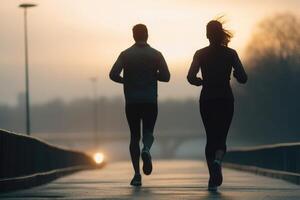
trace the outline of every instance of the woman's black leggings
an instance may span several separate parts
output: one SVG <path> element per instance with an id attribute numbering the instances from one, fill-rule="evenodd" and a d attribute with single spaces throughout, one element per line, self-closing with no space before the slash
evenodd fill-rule
<path id="1" fill-rule="evenodd" d="M 142 124 L 142 141 L 144 146 L 150 150 L 154 140 L 153 132 L 157 117 L 158 109 L 157 103 L 136 103 L 134 104 L 126 104 L 126 115 L 130 130 L 131 134 L 130 145 L 129 147 L 133 166 L 136 173 L 140 173 L 139 165 L 140 155 L 140 149 L 141 127 Z"/>
<path id="2" fill-rule="evenodd" d="M 226 150 L 226 140 L 232 119 L 234 110 L 234 101 L 230 99 L 216 99 L 212 100 L 200 100 L 200 111 L 203 123 L 206 131 L 207 141 L 205 151 L 206 159 L 208 164 L 214 160 L 215 160 L 216 150 L 222 150 L 225 154 Z"/>

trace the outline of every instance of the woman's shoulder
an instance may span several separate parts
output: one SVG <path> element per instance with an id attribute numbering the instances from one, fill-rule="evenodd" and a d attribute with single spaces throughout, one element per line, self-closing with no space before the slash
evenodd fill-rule
<path id="1" fill-rule="evenodd" d="M 215 48 L 210 46 L 206 46 L 206 47 L 200 49 L 195 52 L 195 56 L 199 57 L 200 56 L 207 55 L 212 53 L 216 53 Z M 233 57 L 237 56 L 237 51 L 235 49 L 225 46 L 221 46 L 217 48 L 220 49 L 217 51 L 221 50 L 224 54 L 230 55 L 228 56 Z"/>
<path id="2" fill-rule="evenodd" d="M 225 51 L 229 54 L 232 55 L 233 55 L 237 54 L 236 50 L 232 48 L 224 46 Z"/>
<path id="3" fill-rule="evenodd" d="M 205 54 L 208 50 L 209 46 L 207 46 L 205 47 L 200 49 L 195 52 L 196 53 L 194 54 L 199 56 Z"/>

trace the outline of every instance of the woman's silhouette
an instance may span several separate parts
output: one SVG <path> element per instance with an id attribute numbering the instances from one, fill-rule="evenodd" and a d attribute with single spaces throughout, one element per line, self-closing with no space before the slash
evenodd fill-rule
<path id="1" fill-rule="evenodd" d="M 221 22 L 212 19 L 207 25 L 207 38 L 209 39 L 210 45 L 197 51 L 194 56 L 193 61 L 189 70 L 187 78 L 190 84 L 203 87 L 200 96 L 200 111 L 203 123 L 206 131 L 207 141 L 205 151 L 206 158 L 210 176 L 208 185 L 208 189 L 215 191 L 221 185 L 223 180 L 221 168 L 221 163 L 226 151 L 226 140 L 228 131 L 232 120 L 234 108 L 234 99 L 230 84 L 230 79 L 232 70 L 233 68 L 233 76 L 241 83 L 246 83 L 247 77 L 238 55 L 235 50 L 227 47 L 232 35 L 229 31 L 224 29 Z M 196 76 L 200 69 L 201 70 L 202 78 Z"/>

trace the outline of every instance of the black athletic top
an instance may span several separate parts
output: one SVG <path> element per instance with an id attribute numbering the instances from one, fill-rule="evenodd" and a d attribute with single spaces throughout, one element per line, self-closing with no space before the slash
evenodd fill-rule
<path id="1" fill-rule="evenodd" d="M 242 64 L 235 50 L 224 46 L 217 45 L 211 45 L 197 51 L 194 56 L 193 61 L 189 70 L 187 78 L 190 84 L 198 86 L 202 85 L 203 86 L 200 99 L 202 100 L 217 99 L 234 99 L 232 91 L 230 85 L 230 80 L 232 69 L 234 69 L 233 74 L 237 81 L 241 83 L 246 83 L 247 79 L 247 76 L 244 69 Z M 197 74 L 201 68 L 201 70 L 202 78 L 197 77 Z"/>
<path id="2" fill-rule="evenodd" d="M 162 54 L 158 51 L 150 47 L 151 46 L 144 42 L 137 42 L 132 46 L 121 53 L 112 68 L 110 72 L 110 78 L 114 81 L 119 83 L 123 83 L 126 103 L 157 103 L 157 81 L 169 82 L 170 78 L 168 67 Z M 123 77 L 120 76 L 123 69 Z"/>

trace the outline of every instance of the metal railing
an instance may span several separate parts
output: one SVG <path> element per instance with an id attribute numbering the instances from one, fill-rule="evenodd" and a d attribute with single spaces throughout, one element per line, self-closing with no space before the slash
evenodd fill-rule
<path id="1" fill-rule="evenodd" d="M 3 130 L 0 130 L 0 179 L 24 176 L 42 172 L 45 172 L 53 170 L 79 166 L 91 166 L 95 164 L 91 157 L 81 152 L 60 148 L 49 144 L 36 138 L 24 135 L 14 133 Z"/>
<path id="2" fill-rule="evenodd" d="M 230 163 L 241 165 L 252 166 L 268 169 L 288 172 L 300 174 L 300 143 L 282 143 L 284 144 L 279 144 L 260 146 L 249 148 L 245 148 L 235 149 L 229 150 L 225 157 L 225 162 Z"/>

